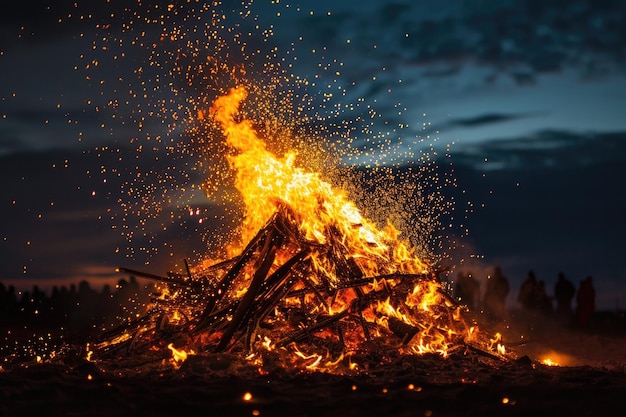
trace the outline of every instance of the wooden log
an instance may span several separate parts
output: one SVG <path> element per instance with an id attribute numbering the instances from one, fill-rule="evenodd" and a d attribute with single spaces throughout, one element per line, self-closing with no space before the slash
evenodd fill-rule
<path id="1" fill-rule="evenodd" d="M 373 291 L 370 292 L 352 300 L 352 304 L 350 307 L 350 312 L 356 312 L 361 311 L 368 307 L 372 303 L 376 301 L 380 301 L 388 298 L 388 293 L 384 288 L 383 290 Z"/>
<path id="2" fill-rule="evenodd" d="M 257 293 L 261 287 L 274 261 L 276 252 L 282 243 L 284 237 L 275 228 L 271 228 L 265 240 L 261 256 L 256 264 L 255 273 L 247 290 L 237 308 L 229 325 L 225 330 L 216 348 L 216 352 L 221 352 L 226 348 L 234 334 L 246 317 L 257 295 Z"/>
<path id="3" fill-rule="evenodd" d="M 279 287 L 286 277 L 292 272 L 296 270 L 298 265 L 309 253 L 309 251 L 305 249 L 300 251 L 288 260 L 275 271 L 264 281 L 260 292 L 261 296 L 269 292 L 273 292 L 278 287 Z"/>
<path id="4" fill-rule="evenodd" d="M 309 252 L 304 250 L 296 254 L 275 271 L 264 281 L 255 301 L 256 308 L 250 308 L 248 316 L 254 315 L 257 316 L 256 321 L 262 320 L 270 310 L 276 306 L 279 301 L 283 298 L 300 279 L 300 268 L 298 266 Z"/>
<path id="5" fill-rule="evenodd" d="M 102 343 L 117 337 L 126 332 L 144 325 L 153 319 L 154 315 L 149 311 L 148 313 L 125 323 L 119 325 L 100 334 L 97 343 Z"/>
<path id="6" fill-rule="evenodd" d="M 309 293 L 313 293 L 321 305 L 325 306 L 326 310 L 328 308 L 326 299 L 324 297 L 323 292 L 330 294 L 329 288 L 326 286 L 322 286 L 318 287 L 314 285 L 311 281 L 306 275 L 302 275 L 301 280 L 309 290 Z"/>
<path id="7" fill-rule="evenodd" d="M 213 271 L 222 269 L 226 269 L 230 267 L 237 262 L 240 258 L 240 256 L 236 256 L 236 257 L 231 258 L 214 264 L 209 266 L 207 269 Z"/>
<path id="8" fill-rule="evenodd" d="M 298 331 L 294 332 L 280 340 L 277 344 L 277 347 L 283 347 L 293 342 L 296 342 L 311 335 L 320 330 L 332 324 L 337 322 L 345 317 L 349 314 L 348 309 L 341 312 L 328 317 L 322 320 L 315 324 Z"/>
<path id="9" fill-rule="evenodd" d="M 196 335 L 211 329 L 213 331 L 223 327 L 220 323 L 224 323 L 230 315 L 232 315 L 236 310 L 241 300 L 236 300 L 222 308 L 212 313 L 212 314 L 204 318 L 201 322 L 191 323 L 184 328 L 193 334 Z"/>
<path id="10" fill-rule="evenodd" d="M 259 327 L 269 314 L 285 296 L 300 279 L 300 273 L 299 268 L 294 269 L 292 268 L 289 273 L 284 275 L 285 279 L 272 291 L 268 293 L 250 319 L 247 331 L 246 344 L 246 350 L 250 351 L 252 347 L 252 343 L 254 335 Z"/>
<path id="11" fill-rule="evenodd" d="M 308 246 L 311 242 L 307 241 L 301 231 L 299 230 L 298 225 L 301 221 L 300 216 L 296 213 L 285 203 L 280 203 L 277 210 L 278 215 L 275 224 L 276 228 L 285 236 L 286 240 L 290 241 L 296 244 L 299 244 L 303 246 Z"/>
<path id="12" fill-rule="evenodd" d="M 394 280 L 398 280 L 402 282 L 430 281 L 434 280 L 429 275 L 423 274 L 415 274 L 395 273 L 390 274 L 385 274 L 376 276 L 366 277 L 349 282 L 345 283 L 344 287 L 360 286 L 377 281 L 386 280 L 384 281 Z"/>
<path id="13" fill-rule="evenodd" d="M 404 322 L 400 320 L 395 317 L 388 317 L 388 327 L 391 332 L 402 340 L 402 344 L 406 345 L 420 330 L 416 327 Z"/>
<path id="14" fill-rule="evenodd" d="M 210 316 L 219 300 L 223 297 L 235 279 L 248 262 L 253 256 L 261 241 L 266 238 L 270 230 L 275 230 L 273 224 L 276 218 L 276 212 L 266 224 L 248 244 L 237 261 L 217 285 L 213 289 L 205 306 L 205 308 L 199 319 L 198 326 L 203 328 L 205 319 Z"/>
<path id="15" fill-rule="evenodd" d="M 357 302 L 357 307 L 359 320 L 361 324 L 365 338 L 369 341 L 371 337 L 370 338 L 370 333 L 365 319 L 363 315 L 361 305 Z M 358 299 L 362 298 L 364 295 L 363 290 L 359 287 L 354 288 L 354 289 Z"/>
<path id="16" fill-rule="evenodd" d="M 470 350 L 483 356 L 496 360 L 506 362 L 510 361 L 508 360 L 510 359 L 497 353 L 491 352 L 488 351 L 482 348 L 471 343 L 466 343 L 465 346 Z"/>
<path id="17" fill-rule="evenodd" d="M 150 273 L 140 271 L 128 268 L 120 267 L 116 268 L 117 273 L 118 272 L 126 273 L 132 276 L 141 277 L 171 284 L 189 287 L 197 287 L 203 285 L 199 282 L 196 282 L 192 280 L 187 281 L 181 278 L 166 277 Z"/>
<path id="18" fill-rule="evenodd" d="M 258 292 L 255 303 L 260 306 L 256 310 L 262 310 L 268 308 L 272 308 L 280 299 L 284 298 L 285 294 L 278 296 L 271 295 L 279 290 L 288 292 L 298 280 L 297 277 L 292 284 L 283 285 L 284 280 L 292 274 L 297 265 L 308 254 L 308 250 L 302 250 L 295 255 L 282 265 L 267 278 L 262 284 L 261 288 Z M 242 299 L 238 299 L 221 309 L 214 312 L 203 320 L 203 326 L 197 325 L 193 332 L 197 334 L 213 326 L 221 320 L 234 313 Z M 252 314 L 253 309 L 250 309 L 250 314 Z M 243 320 L 247 321 L 248 317 Z"/>
<path id="19" fill-rule="evenodd" d="M 331 260 L 335 265 L 335 270 L 336 276 L 340 279 L 342 283 L 348 282 L 359 279 L 363 277 L 363 273 L 354 260 L 349 255 L 346 248 L 341 244 L 342 238 L 339 230 L 336 226 L 332 225 L 327 228 L 326 232 L 329 245 L 329 256 Z"/>

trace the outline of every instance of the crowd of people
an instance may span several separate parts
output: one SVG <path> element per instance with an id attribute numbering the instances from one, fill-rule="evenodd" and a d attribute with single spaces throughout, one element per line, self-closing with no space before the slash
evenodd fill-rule
<path id="1" fill-rule="evenodd" d="M 549 296 L 545 281 L 537 279 L 534 271 L 530 270 L 521 285 L 516 300 L 523 312 L 531 316 L 552 316 L 566 323 L 573 323 L 584 328 L 591 323 L 595 308 L 595 291 L 592 277 L 588 276 L 580 281 L 578 288 L 562 272 L 558 273 L 553 289 L 553 295 Z M 487 277 L 485 290 L 481 297 L 480 281 L 469 272 L 458 272 L 454 285 L 454 297 L 473 311 L 482 311 L 490 318 L 496 320 L 503 320 L 506 316 L 506 303 L 510 290 L 509 280 L 504 276 L 500 267 L 496 265 L 492 274 Z"/>
<path id="2" fill-rule="evenodd" d="M 131 310 L 143 308 L 148 300 L 149 291 L 139 285 L 133 276 L 129 281 L 121 279 L 113 290 L 107 284 L 99 291 L 94 290 L 86 280 L 76 285 L 53 287 L 50 296 L 36 286 L 30 291 L 19 292 L 12 286 L 6 286 L 0 283 L 0 326 L 8 326 L 24 323 L 46 326 L 72 326 L 79 329 L 110 322 L 132 315 L 137 312 Z M 553 316 L 568 323 L 573 322 L 582 327 L 590 325 L 595 309 L 595 291 L 591 275 L 582 280 L 577 288 L 563 273 L 559 273 L 553 289 L 553 296 L 548 295 L 545 282 L 537 279 L 534 272 L 530 270 L 526 278 L 522 283 L 516 299 L 522 310 L 532 316 L 540 315 Z M 486 280 L 485 291 L 481 293 L 480 282 L 469 272 L 459 272 L 454 283 L 453 296 L 471 311 L 484 312 L 488 318 L 495 320 L 505 320 L 507 313 L 506 302 L 511 290 L 508 278 L 504 276 L 500 267 L 496 266 Z"/>

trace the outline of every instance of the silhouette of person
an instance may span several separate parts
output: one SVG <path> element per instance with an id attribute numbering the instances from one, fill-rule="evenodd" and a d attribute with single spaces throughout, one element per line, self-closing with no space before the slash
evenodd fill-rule
<path id="1" fill-rule="evenodd" d="M 541 280 L 537 284 L 536 288 L 535 297 L 534 295 L 536 301 L 538 310 L 542 313 L 548 315 L 552 313 L 552 302 L 551 298 L 547 294 L 547 289 L 546 291 L 545 281 Z"/>
<path id="2" fill-rule="evenodd" d="M 537 305 L 537 280 L 534 271 L 530 270 L 526 278 L 521 285 L 517 300 L 521 304 L 523 309 L 529 311 L 536 310 L 538 306 Z"/>
<path id="3" fill-rule="evenodd" d="M 554 294 L 556 301 L 556 310 L 557 316 L 565 320 L 569 320 L 572 315 L 572 301 L 576 293 L 576 289 L 574 285 L 570 280 L 566 279 L 563 272 L 559 272 L 557 280 L 554 287 Z"/>
<path id="4" fill-rule="evenodd" d="M 483 301 L 483 303 L 486 313 L 492 318 L 500 320 L 504 318 L 505 314 L 505 306 L 506 298 L 510 290 L 508 279 L 503 276 L 500 266 L 495 266 L 493 276 L 488 277 L 486 289 Z"/>
<path id="5" fill-rule="evenodd" d="M 594 289 L 591 276 L 588 276 L 580 282 L 579 288 L 577 294 L 577 312 L 578 324 L 583 327 L 588 326 L 590 323 L 595 310 L 595 289 Z"/>
<path id="6" fill-rule="evenodd" d="M 454 297 L 459 300 L 471 310 L 474 310 L 478 308 L 478 303 L 480 284 L 470 273 L 465 274 L 460 271 L 457 275 L 457 280 L 454 291 Z"/>

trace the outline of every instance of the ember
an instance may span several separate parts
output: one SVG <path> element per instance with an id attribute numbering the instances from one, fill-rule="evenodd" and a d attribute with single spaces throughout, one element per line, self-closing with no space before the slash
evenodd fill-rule
<path id="1" fill-rule="evenodd" d="M 507 359 L 498 334 L 493 340 L 482 334 L 474 324 L 469 324 L 464 311 L 450 296 L 439 280 L 437 268 L 428 261 L 419 258 L 409 243 L 400 239 L 400 232 L 389 223 L 381 229 L 364 217 L 343 192 L 322 179 L 319 174 L 306 171 L 296 166 L 296 154 L 291 151 L 281 158 L 270 152 L 254 130 L 251 120 L 237 120 L 238 107 L 247 98 L 245 89 L 240 86 L 214 101 L 208 121 L 202 111 L 198 121 L 219 123 L 231 152 L 229 162 L 236 175 L 235 184 L 245 203 L 244 221 L 241 230 L 241 244 L 233 243 L 230 248 L 232 258 L 216 262 L 206 262 L 187 270 L 187 274 L 164 277 L 123 268 L 119 271 L 160 281 L 161 290 L 147 314 L 103 335 L 103 340 L 93 346 L 93 358 L 123 351 L 130 353 L 167 345 L 177 364 L 194 352 L 210 354 L 225 352 L 233 353 L 262 368 L 271 362 L 302 369 L 320 369 L 343 373 L 357 370 L 373 347 L 385 363 L 399 354 L 435 353 L 445 357 L 453 351 L 473 350 L 498 359 Z"/>

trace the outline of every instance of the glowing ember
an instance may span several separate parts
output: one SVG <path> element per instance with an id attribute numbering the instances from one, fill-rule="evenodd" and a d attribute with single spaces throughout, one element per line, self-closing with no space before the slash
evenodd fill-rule
<path id="1" fill-rule="evenodd" d="M 541 360 L 541 363 L 548 366 L 560 366 L 558 362 L 556 362 L 549 358 L 546 358 Z"/>

